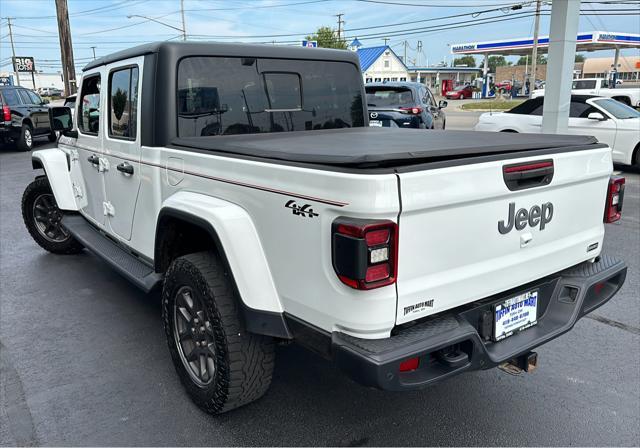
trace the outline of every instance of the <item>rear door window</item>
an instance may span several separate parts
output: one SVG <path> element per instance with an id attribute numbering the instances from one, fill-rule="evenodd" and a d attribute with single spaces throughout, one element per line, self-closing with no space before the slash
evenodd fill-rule
<path id="1" fill-rule="evenodd" d="M 585 89 L 595 89 L 596 87 L 596 80 L 577 80 L 572 82 L 572 89 L 580 90 Z"/>
<path id="2" fill-rule="evenodd" d="M 390 107 L 395 108 L 403 106 L 410 106 L 415 104 L 415 98 L 410 88 L 402 87 L 394 87 L 377 86 L 373 87 L 367 87 L 366 90 L 367 105 L 370 107 Z"/>
<path id="3" fill-rule="evenodd" d="M 127 68 L 111 72 L 109 82 L 109 137 L 120 138 L 135 140 L 137 129 L 138 67 L 127 67 Z"/>
<path id="4" fill-rule="evenodd" d="M 17 89 L 3 89 L 1 92 L 3 99 L 4 104 L 8 105 L 9 106 L 17 106 L 21 104 L 17 91 Z"/>
<path id="5" fill-rule="evenodd" d="M 364 111 L 361 92 L 361 75 L 353 63 L 298 60 L 293 62 L 279 59 L 263 59 L 247 57 L 187 57 L 180 62 L 178 70 L 178 136 L 208 136 L 327 129 L 364 126 Z"/>
<path id="6" fill-rule="evenodd" d="M 29 104 L 27 105 L 35 104 L 32 100 L 32 98 L 28 95 L 28 91 L 27 91 L 23 89 L 19 89 L 18 92 L 23 104 Z"/>

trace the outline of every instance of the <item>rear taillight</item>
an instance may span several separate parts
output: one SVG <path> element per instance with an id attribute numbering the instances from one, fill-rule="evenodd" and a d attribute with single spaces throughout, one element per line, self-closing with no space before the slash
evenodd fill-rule
<path id="1" fill-rule="evenodd" d="M 2 109 L 3 113 L 3 121 L 11 121 L 11 114 L 10 107 L 7 105 L 3 105 Z"/>
<path id="2" fill-rule="evenodd" d="M 416 115 L 418 115 L 422 113 L 422 108 L 418 107 L 402 107 L 399 109 L 405 113 Z"/>
<path id="3" fill-rule="evenodd" d="M 392 221 L 386 220 L 370 220 L 347 218 L 337 218 L 332 225 L 332 254 L 334 270 L 343 283 L 355 289 L 369 290 L 395 283 L 397 272 L 397 259 L 398 225 Z"/>
<path id="4" fill-rule="evenodd" d="M 621 214 L 623 203 L 625 184 L 625 178 L 618 176 L 612 176 L 609 181 L 605 208 L 604 219 L 604 223 L 612 223 L 617 221 L 621 218 Z"/>

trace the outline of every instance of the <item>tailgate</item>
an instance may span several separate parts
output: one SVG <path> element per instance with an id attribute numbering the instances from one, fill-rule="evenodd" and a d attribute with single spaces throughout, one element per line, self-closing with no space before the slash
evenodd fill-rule
<path id="1" fill-rule="evenodd" d="M 608 147 L 588 150 L 463 165 L 398 174 L 401 189 L 402 209 L 399 221 L 398 294 L 397 325 L 459 306 L 522 285 L 594 257 L 600 253 L 604 232 L 603 216 L 608 182 L 612 169 L 611 151 Z M 553 160 L 553 177 L 550 183 L 513 191 L 508 188 L 503 174 L 503 167 Z"/>

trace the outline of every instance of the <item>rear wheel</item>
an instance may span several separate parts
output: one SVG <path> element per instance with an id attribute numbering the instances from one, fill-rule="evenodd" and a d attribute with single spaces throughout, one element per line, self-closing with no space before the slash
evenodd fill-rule
<path id="1" fill-rule="evenodd" d="M 45 177 L 39 177 L 29 184 L 23 193 L 22 204 L 22 212 L 24 223 L 35 242 L 47 251 L 57 254 L 73 254 L 81 252 L 84 247 L 61 225 L 62 213 L 59 209 L 48 181 Z"/>
<path id="2" fill-rule="evenodd" d="M 23 124 L 21 130 L 20 135 L 18 139 L 17 144 L 18 149 L 24 151 L 28 151 L 32 150 L 33 146 L 33 132 L 31 126 L 27 124 Z"/>
<path id="3" fill-rule="evenodd" d="M 180 380 L 195 403 L 208 413 L 216 414 L 223 413 L 258 399 L 266 392 L 270 385 L 273 371 L 275 353 L 272 339 L 246 332 L 239 316 L 238 302 L 230 279 L 217 255 L 212 252 L 201 252 L 180 257 L 173 261 L 166 273 L 163 288 L 162 312 L 165 331 L 170 352 Z"/>

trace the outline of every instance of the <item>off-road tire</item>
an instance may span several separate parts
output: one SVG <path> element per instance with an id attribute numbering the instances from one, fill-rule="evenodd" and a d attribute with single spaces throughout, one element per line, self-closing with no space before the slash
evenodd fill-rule
<path id="1" fill-rule="evenodd" d="M 76 254 L 83 250 L 83 245 L 70 235 L 62 241 L 53 241 L 44 237 L 37 228 L 36 220 L 34 214 L 34 203 L 41 195 L 50 195 L 54 206 L 57 208 L 50 185 L 46 177 L 38 177 L 26 187 L 22 199 L 22 212 L 23 220 L 28 231 L 36 243 L 46 250 L 52 253 L 61 255 Z"/>
<path id="2" fill-rule="evenodd" d="M 183 256 L 175 259 L 166 272 L 162 294 L 162 312 L 164 327 L 170 352 L 179 378 L 194 402 L 205 411 L 211 414 L 220 414 L 257 400 L 268 390 L 272 378 L 275 356 L 273 339 L 250 333 L 245 330 L 239 315 L 239 299 L 235 294 L 231 278 L 217 254 L 213 252 L 201 252 Z M 215 372 L 209 385 L 199 385 L 193 379 L 181 357 L 174 329 L 174 308 L 178 293 L 187 286 L 205 308 L 214 334 L 212 344 L 215 349 Z"/>
<path id="3" fill-rule="evenodd" d="M 32 151 L 34 139 L 33 135 L 33 131 L 30 125 L 24 123 L 21 128 L 20 134 L 17 140 L 16 145 L 19 150 L 24 151 Z"/>

